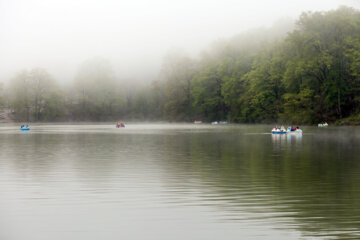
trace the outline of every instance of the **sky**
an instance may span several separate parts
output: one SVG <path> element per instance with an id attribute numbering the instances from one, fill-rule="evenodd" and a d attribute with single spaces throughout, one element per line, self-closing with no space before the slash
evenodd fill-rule
<path id="1" fill-rule="evenodd" d="M 109 60 L 118 78 L 138 79 L 146 81 L 150 81 L 156 78 L 160 68 L 163 57 L 170 50 L 176 48 L 182 49 L 192 55 L 196 55 L 216 40 L 230 37 L 250 29 L 269 26 L 280 19 L 289 18 L 296 19 L 302 11 L 324 11 L 337 8 L 340 4 L 360 8 L 359 0 L 251 0 L 247 1 L 237 0 L 118 0 L 0 0 L 0 81 L 5 82 L 12 78 L 19 70 L 37 67 L 44 68 L 61 83 L 70 83 L 74 77 L 79 65 L 87 59 L 95 57 L 101 57 Z"/>

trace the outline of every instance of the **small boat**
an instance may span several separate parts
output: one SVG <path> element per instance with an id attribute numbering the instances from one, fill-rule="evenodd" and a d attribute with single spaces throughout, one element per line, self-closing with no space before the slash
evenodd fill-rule
<path id="1" fill-rule="evenodd" d="M 324 123 L 320 123 L 319 122 L 318 127 L 328 127 L 328 123 L 326 122 Z"/>
<path id="2" fill-rule="evenodd" d="M 273 128 L 271 132 L 273 134 L 286 134 L 287 133 L 286 129 L 282 126 L 281 128 L 277 127 Z"/>
<path id="3" fill-rule="evenodd" d="M 294 134 L 301 135 L 302 134 L 302 130 L 298 128 L 294 129 L 293 129 L 290 127 L 288 127 L 287 132 L 286 130 L 287 134 Z"/>
<path id="4" fill-rule="evenodd" d="M 211 125 L 215 125 L 220 124 L 216 121 L 212 122 L 211 121 Z"/>
<path id="5" fill-rule="evenodd" d="M 201 124 L 203 122 L 201 121 L 194 121 L 194 124 Z"/>
<path id="6" fill-rule="evenodd" d="M 221 121 L 218 123 L 224 125 L 227 124 L 229 123 L 226 121 Z"/>
<path id="7" fill-rule="evenodd" d="M 20 127 L 20 130 L 25 131 L 29 131 L 30 129 L 31 128 L 27 126 L 24 126 Z"/>
<path id="8" fill-rule="evenodd" d="M 125 127 L 125 124 L 123 123 L 117 123 L 116 125 L 116 129 L 117 128 Z"/>

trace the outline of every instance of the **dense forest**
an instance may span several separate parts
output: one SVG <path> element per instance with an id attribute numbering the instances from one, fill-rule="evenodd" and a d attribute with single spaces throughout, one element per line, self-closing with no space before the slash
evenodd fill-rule
<path id="1" fill-rule="evenodd" d="M 208 121 L 223 120 L 242 123 L 276 123 L 313 124 L 325 121 L 340 123 L 360 124 L 360 11 L 347 7 L 341 7 L 336 10 L 325 12 L 306 12 L 301 15 L 294 26 L 290 23 L 267 29 L 254 30 L 216 43 L 209 49 L 196 58 L 189 57 L 181 52 L 171 52 L 165 57 L 158 79 L 150 84 L 136 85 L 130 80 L 118 81 L 110 64 L 105 59 L 95 58 L 84 62 L 79 68 L 71 87 L 60 87 L 55 79 L 45 70 L 41 68 L 21 71 L 6 85 L 0 86 L 0 101 L 4 107 L 11 109 L 13 119 L 19 121 L 81 121 L 142 120 L 191 121 L 197 120 Z"/>

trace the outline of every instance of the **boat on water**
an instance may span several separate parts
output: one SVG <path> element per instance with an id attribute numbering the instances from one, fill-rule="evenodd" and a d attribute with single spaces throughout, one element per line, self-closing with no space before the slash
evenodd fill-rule
<path id="1" fill-rule="evenodd" d="M 229 123 L 226 121 L 221 121 L 220 120 L 219 124 L 225 125 Z"/>
<path id="2" fill-rule="evenodd" d="M 203 122 L 201 121 L 194 121 L 194 124 L 201 124 Z"/>
<path id="3" fill-rule="evenodd" d="M 220 124 L 216 121 L 214 121 L 210 123 L 212 124 L 210 125 L 215 125 Z"/>
<path id="4" fill-rule="evenodd" d="M 320 123 L 319 122 L 318 127 L 328 127 L 328 123 L 326 122 L 324 123 Z"/>
<path id="5" fill-rule="evenodd" d="M 121 128 L 125 127 L 125 124 L 121 122 L 120 124 L 119 122 L 116 124 L 116 128 Z"/>
<path id="6" fill-rule="evenodd" d="M 302 130 L 300 128 L 296 127 L 295 129 L 291 127 L 288 127 L 287 131 L 285 132 L 288 134 L 294 134 L 301 135 L 302 134 Z"/>
<path id="7" fill-rule="evenodd" d="M 293 134 L 300 135 L 302 134 L 302 130 L 300 128 L 296 127 L 297 128 L 289 127 L 286 129 L 285 130 L 284 126 L 279 127 L 281 128 L 277 127 L 273 128 L 271 132 L 273 134 Z"/>
<path id="8" fill-rule="evenodd" d="M 285 134 L 287 133 L 286 129 L 282 126 L 280 127 L 274 127 L 271 132 L 273 134 Z"/>
<path id="9" fill-rule="evenodd" d="M 21 126 L 20 129 L 22 131 L 29 131 L 30 129 L 30 127 L 28 126 Z"/>

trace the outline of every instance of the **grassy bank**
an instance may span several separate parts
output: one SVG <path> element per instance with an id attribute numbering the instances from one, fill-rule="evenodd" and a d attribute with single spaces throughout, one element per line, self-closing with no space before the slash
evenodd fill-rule
<path id="1" fill-rule="evenodd" d="M 360 113 L 354 115 L 352 115 L 346 118 L 340 119 L 335 122 L 335 125 L 360 125 Z"/>

